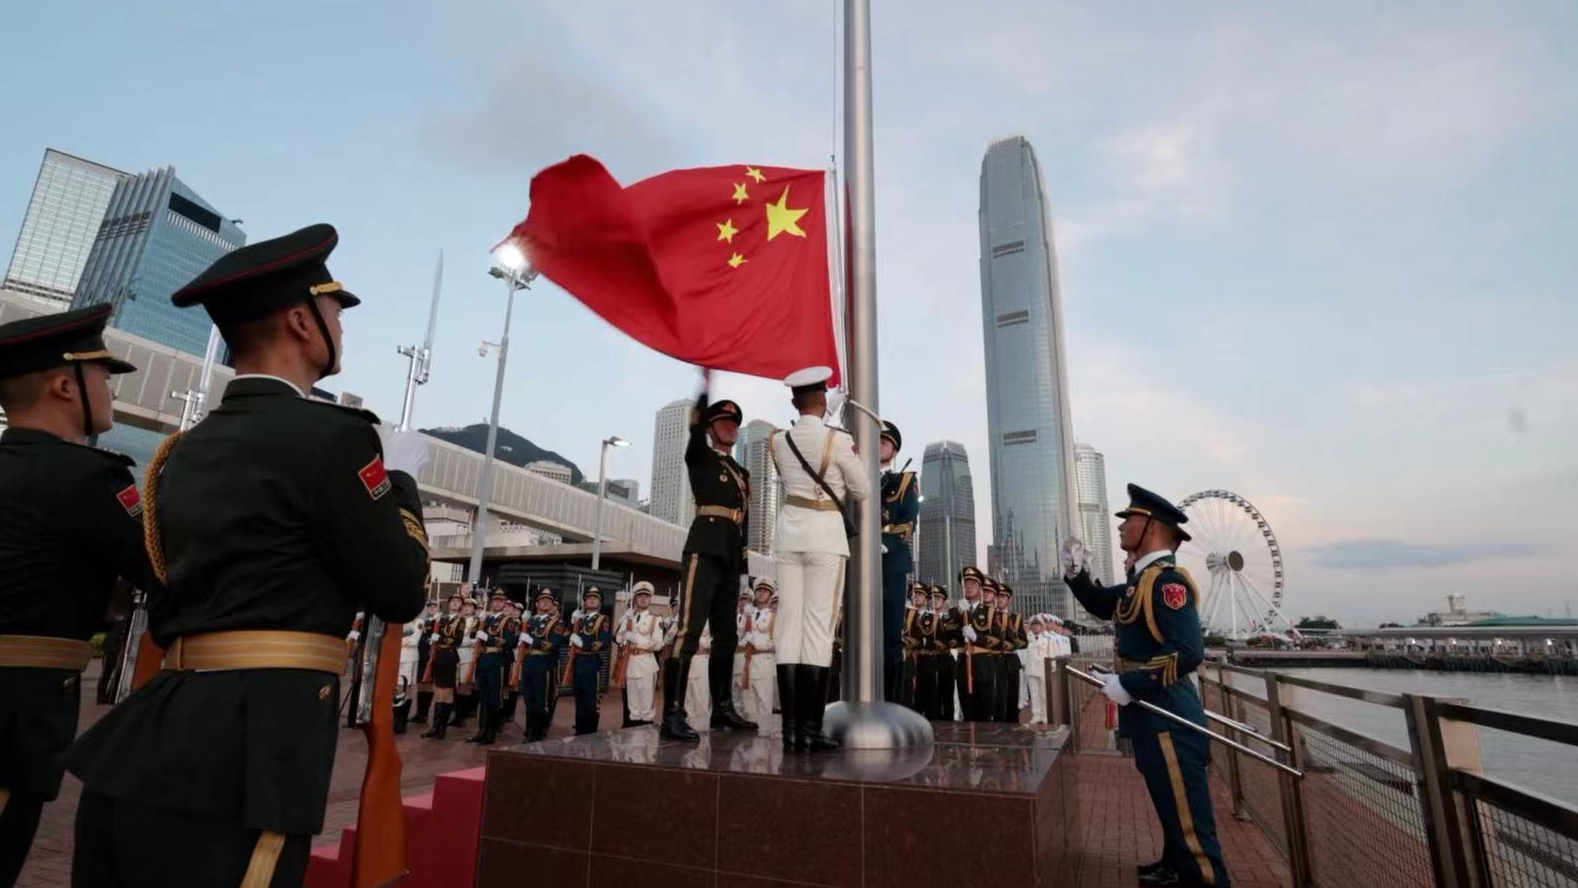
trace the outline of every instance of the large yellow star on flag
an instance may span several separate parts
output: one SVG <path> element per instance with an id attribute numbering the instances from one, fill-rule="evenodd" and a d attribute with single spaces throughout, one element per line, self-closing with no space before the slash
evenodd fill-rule
<path id="1" fill-rule="evenodd" d="M 738 233 L 738 229 L 732 226 L 732 218 L 728 218 L 724 223 L 715 223 L 718 229 L 718 240 L 732 243 L 733 236 Z"/>
<path id="2" fill-rule="evenodd" d="M 765 204 L 766 216 L 768 224 L 767 240 L 771 242 L 780 232 L 802 237 L 806 237 L 805 233 L 797 224 L 798 220 L 807 212 L 809 208 L 792 209 L 788 205 L 789 188 L 787 185 L 777 202 Z"/>

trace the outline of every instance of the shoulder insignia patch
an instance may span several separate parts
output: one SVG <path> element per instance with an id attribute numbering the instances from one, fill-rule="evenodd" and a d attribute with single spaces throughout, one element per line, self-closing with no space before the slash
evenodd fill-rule
<path id="1" fill-rule="evenodd" d="M 392 485 L 385 470 L 381 456 L 375 456 L 372 461 L 358 471 L 360 480 L 371 497 L 375 500 L 379 499 L 389 491 Z"/>
<path id="2" fill-rule="evenodd" d="M 129 515 L 134 518 L 140 516 L 143 510 L 139 490 L 134 482 L 115 494 L 117 500 Z"/>
<path id="3" fill-rule="evenodd" d="M 1167 606 L 1174 609 L 1181 609 L 1189 598 L 1187 587 L 1181 584 L 1169 583 L 1162 586 L 1162 597 Z"/>

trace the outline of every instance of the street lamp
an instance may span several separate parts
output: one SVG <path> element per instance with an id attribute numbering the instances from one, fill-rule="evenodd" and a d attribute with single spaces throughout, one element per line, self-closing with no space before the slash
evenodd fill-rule
<path id="1" fill-rule="evenodd" d="M 591 569 L 596 572 L 600 566 L 601 545 L 603 524 L 604 503 L 606 496 L 608 452 L 610 447 L 622 447 L 629 446 L 629 442 L 617 436 L 611 436 L 601 442 L 599 476 L 594 528 L 594 536 L 592 544 Z"/>
<path id="2" fill-rule="evenodd" d="M 505 244 L 496 253 L 498 264 L 489 269 L 489 274 L 503 282 L 507 293 L 506 310 L 503 329 L 498 345 L 498 362 L 491 414 L 478 493 L 478 506 L 473 527 L 473 544 L 467 579 L 474 589 L 479 583 L 486 537 L 488 512 L 494 466 L 499 417 L 509 341 L 509 331 L 515 291 L 529 288 L 530 283 L 539 273 L 528 264 L 523 253 L 512 244 Z M 482 352 L 485 356 L 486 348 L 493 343 L 484 343 Z"/>

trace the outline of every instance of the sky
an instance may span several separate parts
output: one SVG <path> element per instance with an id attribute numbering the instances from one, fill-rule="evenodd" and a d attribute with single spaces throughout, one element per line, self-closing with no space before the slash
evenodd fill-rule
<path id="1" fill-rule="evenodd" d="M 981 553 L 991 536 L 977 221 L 980 162 L 991 139 L 1023 133 L 1043 165 L 1059 261 L 1075 437 L 1105 453 L 1111 503 L 1132 480 L 1176 500 L 1207 488 L 1237 491 L 1263 512 L 1284 549 L 1290 615 L 1330 614 L 1353 626 L 1412 619 L 1463 591 L 1472 608 L 1562 616 L 1578 597 L 1568 576 L 1578 524 L 1578 249 L 1578 56 L 1578 7 L 1568 2 L 1097 4 L 1012 0 L 874 3 L 873 42 L 881 411 L 900 425 L 916 464 L 927 441 L 963 441 L 975 472 Z M 7 12 L 0 56 L 0 244 L 13 244 L 46 146 L 135 172 L 166 165 L 257 241 L 324 220 L 342 233 L 331 267 L 366 303 L 348 314 L 345 371 L 325 385 L 358 393 L 385 416 L 398 416 L 405 365 L 395 348 L 421 339 L 438 251 L 446 266 L 432 381 L 418 396 L 419 425 L 486 421 L 495 366 L 476 352 L 503 324 L 502 286 L 486 275 L 489 248 L 526 214 L 530 175 L 574 152 L 595 154 L 624 183 L 678 167 L 747 163 L 820 168 L 841 149 L 839 4 L 820 2 L 425 2 L 236 4 L 128 1 L 26 4 Z M 551 283 L 540 281 L 517 302 L 501 423 L 595 472 L 599 440 L 616 433 L 636 445 L 614 454 L 610 475 L 649 481 L 654 411 L 696 391 L 697 371 L 628 340 Z M 716 387 L 755 417 L 786 426 L 793 414 L 779 382 L 728 375 Z"/>

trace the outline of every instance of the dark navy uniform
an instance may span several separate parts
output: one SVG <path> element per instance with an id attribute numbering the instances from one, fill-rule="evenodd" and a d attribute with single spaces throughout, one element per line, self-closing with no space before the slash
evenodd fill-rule
<path id="1" fill-rule="evenodd" d="M 57 797 L 63 774 L 61 756 L 77 734 L 82 672 L 91 657 L 88 639 L 106 625 L 105 615 L 118 576 L 150 591 L 158 588 L 142 546 L 141 499 L 127 458 L 63 439 L 47 431 L 13 425 L 0 434 L 0 589 L 0 885 L 12 885 L 25 859 L 44 803 Z M 79 372 L 82 363 L 99 361 L 113 373 L 133 371 L 133 366 L 110 358 L 101 336 L 111 309 L 107 305 L 18 321 L 0 327 L 0 382 L 64 366 Z M 84 407 L 83 440 L 99 431 Z M 13 423 L 25 413 L 13 402 Z"/>
<path id="2" fill-rule="evenodd" d="M 485 745 L 493 743 L 503 720 L 504 686 L 518 637 L 519 623 L 507 609 L 495 612 L 490 611 L 482 620 L 478 637 L 479 649 L 474 678 L 478 711 L 478 731 L 466 741 Z M 507 600 L 507 596 L 502 592 L 494 592 L 492 600 Z"/>
<path id="3" fill-rule="evenodd" d="M 522 628 L 521 641 L 527 648 L 521 671 L 521 693 L 526 709 L 526 742 L 533 742 L 546 738 L 551 719 L 551 703 L 557 695 L 557 670 L 560 649 L 567 643 L 568 630 L 555 614 L 534 614 L 528 618 Z M 545 589 L 538 592 L 537 599 L 554 599 L 554 592 Z"/>
<path id="4" fill-rule="evenodd" d="M 571 681 L 576 709 L 574 730 L 577 735 L 595 733 L 598 729 L 600 709 L 600 677 L 605 653 L 611 649 L 612 635 L 608 617 L 601 610 L 601 596 L 592 589 L 587 596 L 596 596 L 598 600 L 595 610 L 579 612 L 573 619 L 569 635 L 571 650 Z"/>
<path id="5" fill-rule="evenodd" d="M 885 668 L 885 699 L 890 702 L 902 702 L 905 679 L 905 647 L 902 635 L 906 613 L 906 592 L 915 566 L 910 546 L 920 508 L 920 492 L 915 473 L 886 471 L 881 478 L 882 506 L 882 534 L 883 620 Z M 893 443 L 895 456 L 902 443 L 901 432 L 891 423 L 884 421 L 881 436 Z"/>
<path id="6" fill-rule="evenodd" d="M 999 616 L 1002 635 L 1001 673 L 998 690 L 997 721 L 1016 724 L 1019 720 L 1019 694 L 1023 668 L 1018 652 L 1028 647 L 1028 639 L 1022 614 L 1001 610 Z M 1012 596 L 1013 592 L 1007 584 L 999 583 L 999 590 Z"/>
<path id="7" fill-rule="evenodd" d="M 961 581 L 974 580 L 983 584 L 982 597 L 972 606 L 966 601 L 959 611 L 961 627 L 962 653 L 955 674 L 962 716 L 965 721 L 983 722 L 992 721 L 1000 671 L 997 653 L 1001 646 L 1001 633 L 998 627 L 995 605 L 989 602 L 990 590 L 985 583 L 987 579 L 978 568 L 971 566 L 961 570 Z"/>
<path id="8" fill-rule="evenodd" d="M 663 678 L 664 688 L 663 737 L 693 741 L 698 738 L 685 721 L 684 700 L 691 659 L 697 652 L 702 631 L 711 623 L 712 647 L 708 662 L 708 679 L 713 702 L 711 724 L 716 729 L 755 729 L 755 725 L 743 719 L 733 707 L 731 685 L 734 655 L 738 640 L 734 610 L 739 588 L 749 569 L 746 542 L 749 519 L 750 473 L 730 456 L 711 447 L 707 433 L 714 421 L 729 420 L 738 423 L 744 418 L 738 404 L 726 399 L 709 405 L 704 390 L 692 413 L 685 459 L 696 510 L 683 550 L 681 567 L 684 578 L 679 628 Z"/>
<path id="9" fill-rule="evenodd" d="M 934 584 L 931 588 L 934 606 L 929 624 L 923 624 L 924 647 L 918 652 L 917 698 L 923 714 L 930 720 L 952 721 L 954 716 L 955 663 L 952 652 L 962 644 L 962 623 L 958 611 L 946 604 L 946 589 Z"/>
<path id="10" fill-rule="evenodd" d="M 428 568 L 427 545 L 416 482 L 404 472 L 386 470 L 374 415 L 307 399 L 285 379 L 240 374 L 228 385 L 219 407 L 178 440 L 165 442 L 151 466 L 146 518 L 150 561 L 166 578 L 167 591 L 149 600 L 149 633 L 166 650 L 165 669 L 106 715 L 70 750 L 66 765 L 85 784 L 76 825 L 74 880 L 83 885 L 236 885 L 248 869 L 296 885 L 305 869 L 310 837 L 321 830 L 335 755 L 345 636 L 361 606 L 394 628 L 422 612 Z M 321 319 L 315 297 L 330 296 L 347 308 L 359 303 L 328 275 L 324 260 L 338 239 L 332 227 L 323 224 L 230 253 L 171 299 L 180 307 L 201 301 L 234 348 L 238 325 L 305 303 Z M 328 374 L 336 368 L 334 340 L 325 333 Z"/>
<path id="11" fill-rule="evenodd" d="M 922 598 L 922 605 L 918 608 L 913 605 L 905 608 L 901 628 L 902 647 L 897 695 L 894 701 L 920 712 L 921 708 L 916 695 L 916 685 L 918 678 L 919 652 L 928 644 L 928 631 L 934 616 L 924 604 L 929 591 L 924 584 L 916 583 L 911 586 L 911 600 L 918 591 Z"/>
<path id="12" fill-rule="evenodd" d="M 1075 596 L 1095 617 L 1113 620 L 1120 683 L 1130 696 L 1168 710 L 1203 727 L 1207 724 L 1203 705 L 1194 684 L 1187 678 L 1204 659 L 1204 640 L 1198 611 L 1199 591 L 1187 571 L 1177 565 L 1171 550 L 1142 565 L 1131 583 L 1105 588 L 1097 586 L 1086 569 L 1065 581 Z M 1216 834 L 1208 781 L 1209 739 L 1134 705 L 1119 706 L 1119 731 L 1133 743 L 1136 766 L 1144 778 L 1164 831 L 1164 861 L 1187 884 L 1227 886 L 1229 879 Z M 1128 487 L 1132 505 L 1117 516 L 1137 515 L 1172 525 L 1184 541 L 1190 537 L 1177 526 L 1188 519 L 1166 500 L 1132 484 Z"/>

